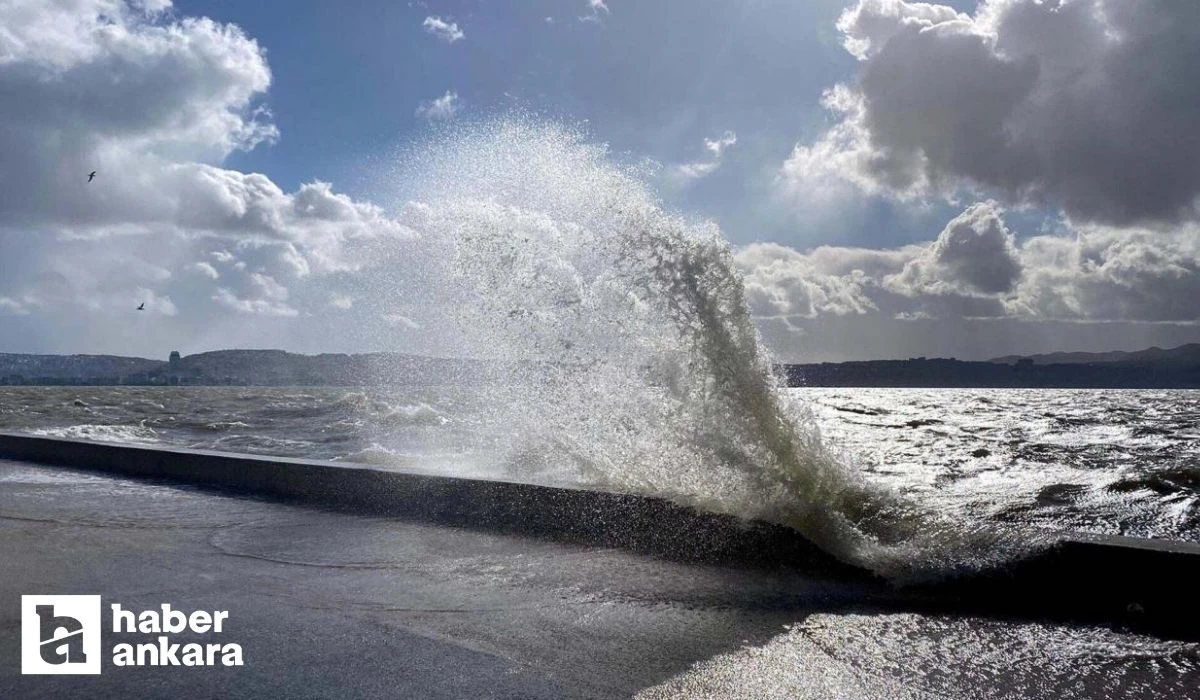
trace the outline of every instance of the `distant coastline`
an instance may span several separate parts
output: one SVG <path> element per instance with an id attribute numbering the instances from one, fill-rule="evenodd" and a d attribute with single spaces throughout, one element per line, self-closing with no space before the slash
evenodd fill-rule
<path id="1" fill-rule="evenodd" d="M 484 362 L 391 353 L 301 355 L 278 350 L 224 350 L 185 356 L 173 352 L 167 360 L 105 355 L 45 355 L 0 353 L 0 386 L 343 386 L 470 383 L 486 373 Z M 1200 343 L 1168 349 L 1153 348 L 1134 352 L 1074 353 L 1001 357 L 986 361 L 965 361 L 941 358 L 919 358 L 810 364 L 784 364 L 779 368 L 789 387 L 1058 388 L 1200 388 Z"/>
<path id="2" fill-rule="evenodd" d="M 469 382 L 476 374 L 481 364 L 472 361 L 390 353 L 304 355 L 277 350 L 222 350 L 185 356 L 173 351 L 167 360 L 105 355 L 62 355 L 0 354 L 0 386 L 357 386 L 378 384 L 447 383 Z"/>

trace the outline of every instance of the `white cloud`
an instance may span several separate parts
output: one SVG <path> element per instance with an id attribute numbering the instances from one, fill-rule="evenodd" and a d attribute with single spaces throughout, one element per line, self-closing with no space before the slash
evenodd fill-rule
<path id="1" fill-rule="evenodd" d="M 451 44 L 464 38 L 464 33 L 456 22 L 449 22 L 438 16 L 427 16 L 422 25 L 426 33 L 433 35 Z"/>
<path id="2" fill-rule="evenodd" d="M 335 293 L 330 296 L 329 305 L 334 308 L 345 311 L 346 310 L 350 310 L 354 305 L 354 299 L 349 296 Z"/>
<path id="3" fill-rule="evenodd" d="M 580 20 L 584 22 L 600 22 L 604 16 L 611 14 L 605 0 L 587 0 L 587 5 L 588 13 L 580 17 Z"/>
<path id="4" fill-rule="evenodd" d="M 892 251 L 877 251 L 867 249 L 824 247 L 805 253 L 775 243 L 756 243 L 740 249 L 734 259 L 745 277 L 746 294 L 753 314 L 760 318 L 811 318 L 821 315 L 869 314 L 879 311 L 876 300 L 881 278 L 901 271 L 904 265 L 918 254 L 919 248 L 913 247 Z"/>
<path id="5" fill-rule="evenodd" d="M 1200 82 L 1200 61 L 1195 61 L 1193 34 L 1200 21 L 1200 5 L 1185 2 L 1104 0 L 983 0 L 972 17 L 945 6 L 896 0 L 860 0 L 837 21 L 846 48 L 862 62 L 856 81 L 831 88 L 824 101 L 838 121 L 815 142 L 798 145 L 781 170 L 781 185 L 802 202 L 839 195 L 846 183 L 869 194 L 885 194 L 903 199 L 977 192 L 1014 204 L 1060 207 L 1075 219 L 1122 225 L 1171 223 L 1196 219 L 1200 184 L 1200 141 L 1193 136 L 1200 119 L 1200 99 L 1193 87 Z"/>
<path id="6" fill-rule="evenodd" d="M 887 195 L 903 201 L 918 199 L 930 188 L 924 179 L 889 178 L 881 155 L 872 147 L 870 134 L 865 125 L 866 104 L 862 95 L 843 85 L 839 85 L 824 92 L 821 104 L 835 116 L 836 123 L 811 145 L 797 145 L 780 170 L 778 183 L 783 194 L 801 208 L 845 205 L 861 193 L 874 196 Z"/>
<path id="7" fill-rule="evenodd" d="M 404 315 L 396 314 L 385 314 L 382 319 L 389 325 L 404 328 L 411 330 L 417 330 L 422 328 L 421 324 Z"/>
<path id="8" fill-rule="evenodd" d="M 1200 311 L 1194 300 L 1200 297 L 1200 227 L 1190 225 L 1170 234 L 1147 230 L 1116 229 L 1099 226 L 1081 226 L 1070 235 L 1034 237 L 1022 246 L 1022 257 L 1026 270 L 1017 292 L 1009 303 L 1013 313 L 1042 318 L 1082 320 L 1125 320 L 1149 322 L 1200 323 Z"/>
<path id="9" fill-rule="evenodd" d="M 676 173 L 686 179 L 697 179 L 705 177 L 716 171 L 720 165 L 719 161 L 696 161 L 698 162 L 687 163 L 677 166 Z"/>
<path id="10" fill-rule="evenodd" d="M 450 119 L 457 115 L 462 109 L 461 102 L 457 93 L 449 90 L 440 97 L 430 100 L 422 101 L 414 112 L 416 116 L 429 120 L 443 120 Z"/>
<path id="11" fill-rule="evenodd" d="M 754 244 L 738 250 L 735 260 L 745 276 L 746 292 L 756 318 L 790 320 L 848 316 L 909 320 L 928 319 L 957 320 L 983 318 L 1066 323 L 1103 322 L 1200 324 L 1200 309 L 1193 300 L 1200 297 L 1200 225 L 1187 225 L 1175 233 L 1085 225 L 1069 226 L 1063 231 L 1033 236 L 1017 244 L 996 203 L 984 202 L 972 205 L 948 224 L 933 242 L 890 250 L 878 250 L 825 246 L 805 253 L 775 244 Z"/>
<path id="12" fill-rule="evenodd" d="M 675 168 L 674 173 L 684 179 L 696 179 L 708 176 L 714 172 L 720 167 L 723 154 L 728 149 L 734 146 L 737 142 L 737 135 L 731 131 L 726 131 L 716 139 L 705 138 L 703 142 L 705 150 L 710 154 L 709 160 L 681 164 Z"/>
<path id="13" fill-rule="evenodd" d="M 213 298 L 217 303 L 242 314 L 271 316 L 294 317 L 300 315 L 297 310 L 280 301 L 258 298 L 241 298 L 228 288 L 218 288 Z"/>
<path id="14" fill-rule="evenodd" d="M 286 287 L 285 287 L 270 276 L 260 273 L 253 273 L 250 278 L 252 284 L 264 298 L 280 301 L 286 301 L 289 293 Z"/>
<path id="15" fill-rule="evenodd" d="M 966 293 L 1001 294 L 1012 291 L 1022 274 L 1022 264 L 1011 233 L 1003 221 L 1001 209 L 993 202 L 981 202 L 973 205 L 951 221 L 922 255 L 908 263 L 896 279 L 896 283 L 915 290 L 937 290 L 947 288 Z"/>
<path id="16" fill-rule="evenodd" d="M 731 131 L 725 131 L 717 140 L 705 138 L 704 141 L 705 148 L 712 154 L 714 158 L 719 159 L 724 151 L 728 148 L 734 146 L 737 142 L 737 137 L 735 133 Z"/>
<path id="17" fill-rule="evenodd" d="M 220 275 L 218 271 L 210 264 L 206 262 L 196 262 L 188 268 L 196 273 L 207 277 L 213 280 L 219 279 Z"/>
<path id="18" fill-rule="evenodd" d="M 168 3 L 79 0 L 54 3 L 14 0 L 0 4 L 0 91 L 0 147 L 6 168 L 22 177 L 6 179 L 0 190 L 0 291 L 8 311 L 32 312 L 52 311 L 69 307 L 124 310 L 135 297 L 153 298 L 158 313 L 176 314 L 178 305 L 204 303 L 215 297 L 227 309 L 230 297 L 207 285 L 216 280 L 237 299 L 253 299 L 254 272 L 279 280 L 340 274 L 368 264 L 379 241 L 414 235 L 376 206 L 336 192 L 330 184 L 316 181 L 287 193 L 264 175 L 225 169 L 220 163 L 232 153 L 272 142 L 279 134 L 261 100 L 272 78 L 262 48 L 235 26 L 167 13 Z M 170 269 L 185 269 L 193 273 L 174 280 Z M 94 169 L 98 176 L 89 184 L 86 174 Z"/>
<path id="19" fill-rule="evenodd" d="M 17 299 L 5 296 L 0 296 L 0 315 L 27 315 L 31 313 L 32 307 L 36 305 L 32 298 L 21 299 Z"/>

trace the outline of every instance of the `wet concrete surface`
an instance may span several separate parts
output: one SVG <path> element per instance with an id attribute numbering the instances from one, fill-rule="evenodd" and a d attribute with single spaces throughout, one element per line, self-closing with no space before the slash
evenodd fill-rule
<path id="1" fill-rule="evenodd" d="M 712 655 L 769 639 L 808 608 L 848 598 L 847 588 L 770 573 L 748 576 L 736 570 L 668 563 L 615 550 L 571 546 L 494 534 L 322 511 L 0 460 L 0 660 L 0 697 L 192 697 L 199 687 L 207 697 L 620 697 L 657 683 Z M 107 663 L 101 677 L 23 677 L 19 674 L 19 595 L 34 594 L 96 594 L 127 609 L 148 609 L 166 603 L 183 610 L 230 610 L 228 640 L 243 644 L 244 668 L 119 668 Z"/>
<path id="2" fill-rule="evenodd" d="M 127 697 L 450 698 L 665 697 L 1200 697 L 1200 653 L 1196 646 L 1079 627 L 1004 622 L 898 611 L 886 588 L 866 580 L 841 580 L 792 568 L 739 568 L 669 561 L 627 551 L 289 505 L 156 483 L 0 460 L 0 698 Z M 106 661 L 100 676 L 21 676 L 18 668 L 21 594 L 96 594 L 127 609 L 228 610 L 229 620 L 221 641 L 241 643 L 245 665 L 237 668 L 121 668 Z M 104 630 L 103 654 L 125 638 Z"/>

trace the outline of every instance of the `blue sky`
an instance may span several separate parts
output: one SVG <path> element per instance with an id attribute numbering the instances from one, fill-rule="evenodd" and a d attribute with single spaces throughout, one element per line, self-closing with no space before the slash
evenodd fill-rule
<path id="1" fill-rule="evenodd" d="M 612 169 L 628 173 L 669 213 L 719 226 L 745 282 L 748 303 L 766 342 L 784 359 L 831 360 L 926 355 L 973 357 L 1058 350 L 1133 348 L 1200 340 L 1200 314 L 1188 300 L 1200 293 L 1200 44 L 1200 5 L 1162 0 L 983 0 L 934 4 L 889 0 L 564 0 L 552 2 L 359 2 L 188 0 L 11 0 L 0 7 L 0 352 L 101 352 L 160 355 L 235 346 L 317 351 L 399 350 L 444 353 L 455 335 L 428 279 L 438 210 L 422 168 L 440 157 L 471 176 L 526 180 L 495 192 L 554 190 L 539 178 L 570 171 L 584 184 Z M 543 214 L 562 227 L 589 224 L 564 215 L 561 200 Z M 484 179 L 458 193 L 469 198 L 493 185 Z M 130 317 L 130 301 L 146 301 L 148 313 Z M 556 171 L 537 164 L 550 155 L 563 161 Z M 587 154 L 600 145 L 607 150 L 599 164 Z"/>
<path id="2" fill-rule="evenodd" d="M 704 158 L 704 140 L 733 131 L 739 139 L 718 172 L 687 188 L 660 183 L 660 194 L 679 210 L 716 219 L 732 242 L 771 240 L 797 245 L 905 243 L 925 239 L 953 213 L 950 208 L 901 213 L 884 201 L 872 202 L 854 217 L 806 220 L 771 202 L 770 191 L 776 168 L 797 142 L 817 137 L 830 118 L 819 100 L 827 86 L 854 75 L 857 61 L 842 48 L 834 23 L 847 4 L 842 0 L 730 2 L 609 2 L 609 11 L 593 23 L 585 2 L 459 2 L 425 3 L 361 2 L 350 5 L 318 2 L 176 2 L 177 14 L 207 16 L 239 25 L 265 49 L 274 79 L 264 98 L 282 135 L 275 145 L 231 156 L 228 167 L 264 172 L 287 190 L 317 177 L 337 183 L 340 189 L 358 197 L 386 197 L 389 184 L 371 179 L 396 150 L 424 137 L 431 125 L 413 112 L 418 103 L 454 90 L 463 104 L 462 118 L 476 118 L 521 109 L 580 126 L 620 157 L 653 160 L 667 167 Z M 421 26 L 428 15 L 458 23 L 465 37 L 451 44 L 431 36 Z"/>

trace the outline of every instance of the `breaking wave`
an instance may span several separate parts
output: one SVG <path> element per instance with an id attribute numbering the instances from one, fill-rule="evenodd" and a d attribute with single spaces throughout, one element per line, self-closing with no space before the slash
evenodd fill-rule
<path id="1" fill-rule="evenodd" d="M 713 223 L 692 221 L 664 210 L 652 195 L 639 168 L 622 166 L 605 150 L 568 128 L 518 119 L 465 128 L 430 145 L 420 160 L 420 203 L 405 207 L 413 227 L 444 263 L 445 298 L 474 355 L 504 362 L 505 402 L 496 408 L 513 430 L 507 449 L 510 470 L 540 480 L 562 471 L 593 486 L 660 495 L 691 506 L 789 525 L 839 558 L 897 578 L 934 577 L 997 563 L 1033 546 L 1030 539 L 946 519 L 864 481 L 855 467 L 825 444 L 806 405 L 780 390 L 770 354 L 759 340 L 729 245 Z"/>

